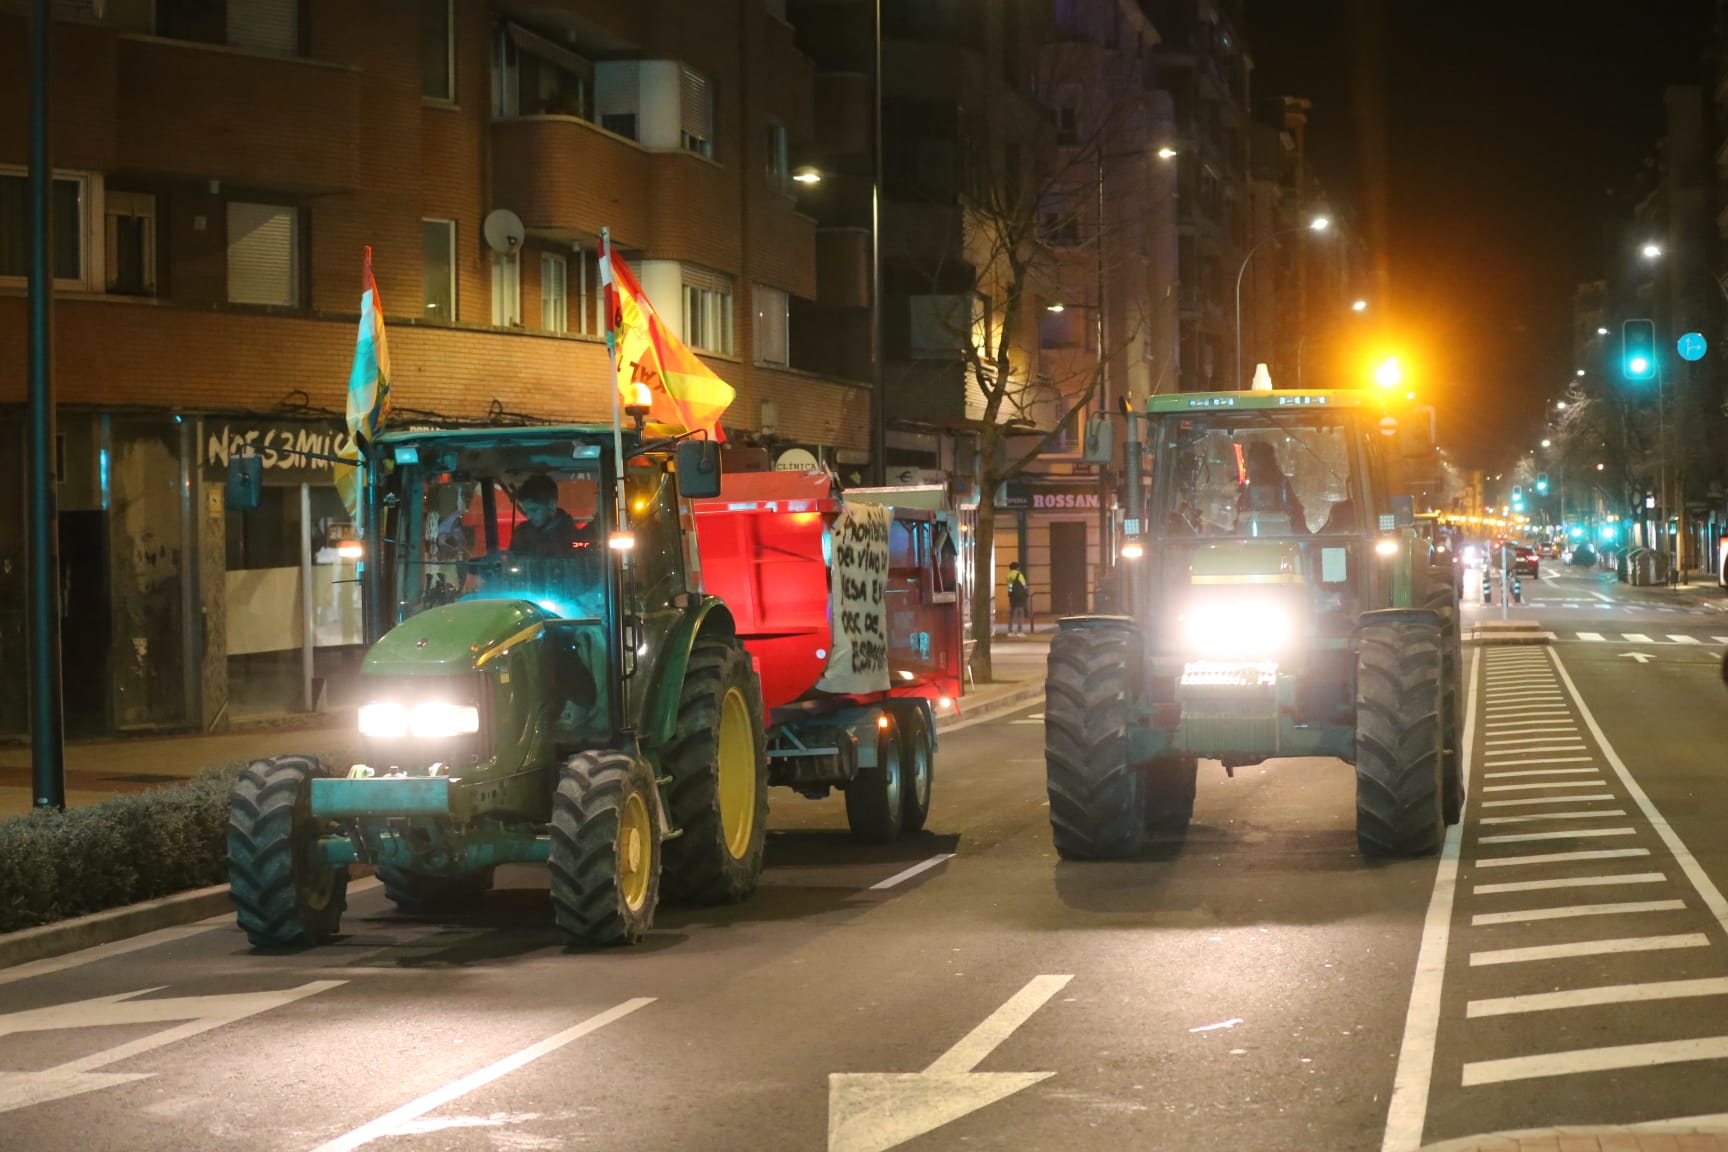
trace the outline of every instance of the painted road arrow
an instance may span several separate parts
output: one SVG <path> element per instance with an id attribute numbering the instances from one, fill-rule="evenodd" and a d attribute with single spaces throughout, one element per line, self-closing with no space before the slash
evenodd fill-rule
<path id="1" fill-rule="evenodd" d="M 830 1075 L 828 1152 L 883 1152 L 1051 1077 L 1055 1072 L 1015 1073 L 980 1073 L 971 1071 L 1073 978 L 1069 975 L 1038 975 L 921 1073 L 838 1073 Z"/>
<path id="2" fill-rule="evenodd" d="M 1632 658 L 1642 665 L 1656 659 L 1655 655 L 1639 652 L 1627 652 L 1619 654 L 1620 658 Z"/>

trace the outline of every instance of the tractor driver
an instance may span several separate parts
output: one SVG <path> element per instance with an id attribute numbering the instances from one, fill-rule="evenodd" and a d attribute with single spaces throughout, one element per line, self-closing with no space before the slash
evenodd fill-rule
<path id="1" fill-rule="evenodd" d="M 514 500 L 525 519 L 513 528 L 510 552 L 517 557 L 568 557 L 596 546 L 593 521 L 579 525 L 569 513 L 558 506 L 558 488 L 553 479 L 543 472 L 528 476 L 515 490 Z"/>
<path id="2" fill-rule="evenodd" d="M 1292 531 L 1302 534 L 1309 532 L 1303 507 L 1278 461 L 1276 451 L 1270 442 L 1258 439 L 1249 445 L 1245 461 L 1246 482 L 1242 485 L 1238 498 L 1239 519 L 1261 515 L 1287 516 Z"/>

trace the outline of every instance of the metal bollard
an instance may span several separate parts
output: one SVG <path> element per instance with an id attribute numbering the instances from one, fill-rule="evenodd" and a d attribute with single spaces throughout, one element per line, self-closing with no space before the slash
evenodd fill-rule
<path id="1" fill-rule="evenodd" d="M 1518 576 L 1513 576 L 1512 581 L 1512 602 L 1516 604 L 1521 604 L 1521 580 Z"/>

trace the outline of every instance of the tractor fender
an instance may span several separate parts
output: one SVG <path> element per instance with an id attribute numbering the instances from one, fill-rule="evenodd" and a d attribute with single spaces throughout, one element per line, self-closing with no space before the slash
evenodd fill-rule
<path id="1" fill-rule="evenodd" d="M 1443 624 L 1441 614 L 1433 610 L 1409 608 L 1393 608 L 1362 613 L 1357 622 L 1357 632 L 1367 625 L 1378 624 L 1422 624 L 1438 627 Z"/>
<path id="2" fill-rule="evenodd" d="M 697 597 L 667 637 L 655 665 L 649 699 L 642 715 L 641 739 L 648 745 L 659 748 L 669 743 L 676 727 L 678 706 L 690 658 L 698 636 L 707 631 L 718 631 L 729 636 L 736 636 L 736 625 L 730 611 L 718 596 Z"/>
<path id="3" fill-rule="evenodd" d="M 1065 631 L 1094 628 L 1108 628 L 1135 629 L 1136 623 L 1134 616 L 1094 614 L 1061 618 L 1058 623 L 1059 629 Z"/>

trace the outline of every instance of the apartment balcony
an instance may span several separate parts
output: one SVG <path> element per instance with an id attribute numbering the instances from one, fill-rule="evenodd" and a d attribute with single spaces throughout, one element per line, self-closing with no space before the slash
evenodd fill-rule
<path id="1" fill-rule="evenodd" d="M 570 239 L 593 237 L 602 225 L 610 227 L 619 245 L 645 249 L 652 235 L 648 189 L 651 154 L 640 146 L 580 118 L 564 116 L 530 116 L 493 121 L 491 128 L 493 147 L 492 204 L 513 210 L 538 234 Z"/>
<path id="2" fill-rule="evenodd" d="M 351 67 L 305 58 L 272 56 L 213 45 L 126 34 L 117 43 L 116 169 L 120 171 L 196 179 L 220 179 L 238 184 L 319 192 L 349 190 L 359 183 L 361 74 Z"/>

